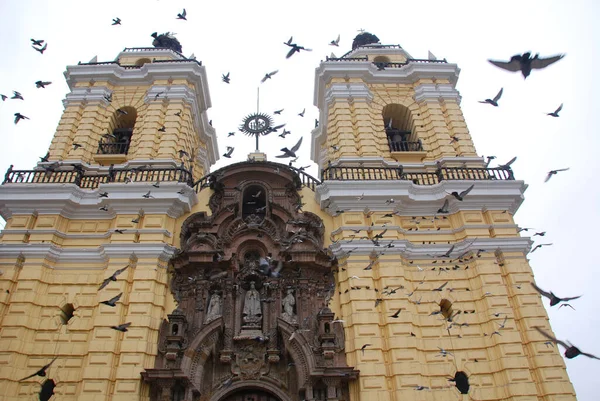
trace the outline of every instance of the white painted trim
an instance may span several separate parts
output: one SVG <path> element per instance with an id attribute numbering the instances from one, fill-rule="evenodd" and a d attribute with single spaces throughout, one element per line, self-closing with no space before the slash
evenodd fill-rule
<path id="1" fill-rule="evenodd" d="M 148 58 L 151 60 L 157 57 L 170 57 L 177 60 L 182 60 L 187 59 L 175 51 L 165 48 L 145 48 L 142 50 L 128 50 L 120 52 L 115 61 L 119 61 L 123 57 L 132 57 L 139 56 L 139 58 Z"/>
<path id="2" fill-rule="evenodd" d="M 429 216 L 434 214 L 443 204 L 445 198 L 449 199 L 451 212 L 475 210 L 506 210 L 512 214 L 516 212 L 524 199 L 523 195 L 527 187 L 523 181 L 517 180 L 476 181 L 446 180 L 434 185 L 416 185 L 407 180 L 337 181 L 325 181 L 316 188 L 315 199 L 320 205 L 328 199 L 331 205 L 326 211 L 333 216 L 336 210 L 346 210 L 350 212 L 362 212 L 367 205 L 372 211 L 398 211 L 404 215 L 417 216 Z M 447 194 L 454 191 L 459 192 L 469 187 L 472 183 L 476 185 L 461 203 Z M 390 205 L 385 204 L 387 199 L 394 199 L 394 203 Z M 365 194 L 362 200 L 358 201 L 357 197 Z"/>
<path id="3" fill-rule="evenodd" d="M 445 238 L 441 241 L 447 241 L 445 235 L 462 233 L 466 230 L 475 229 L 517 229 L 519 225 L 513 224 L 488 224 L 483 223 L 479 224 L 464 224 L 455 228 L 438 230 L 429 228 L 425 229 L 413 230 L 403 229 L 402 227 L 388 224 L 384 227 L 383 225 L 363 226 L 340 226 L 329 234 L 333 235 L 337 235 L 344 231 L 356 230 L 358 229 L 363 230 L 358 234 L 351 233 L 356 236 L 354 241 L 357 241 L 359 237 L 365 236 L 368 231 L 378 232 L 386 229 L 390 232 L 397 232 L 403 235 L 408 235 L 413 236 L 424 235 L 428 236 L 426 241 L 437 241 L 430 239 L 439 235 Z M 431 222 L 431 218 L 434 214 L 430 214 L 427 220 L 423 220 L 419 215 L 414 221 L 420 223 L 415 225 L 417 228 L 423 222 Z M 400 214 L 399 217 L 414 217 L 416 216 L 405 214 Z M 379 242 L 383 244 L 391 240 L 385 238 Z M 443 221 L 440 214 L 437 221 Z M 416 239 L 415 243 L 422 240 Z M 451 210 L 451 214 L 457 212 Z M 524 239 L 529 237 L 520 237 Z M 447 217 L 450 215 L 443 215 Z"/>
<path id="4" fill-rule="evenodd" d="M 374 97 L 367 85 L 363 83 L 334 83 L 325 91 L 325 101 L 329 107 L 329 105 L 339 99 L 346 102 L 350 97 L 355 101 L 368 102 L 372 101 Z"/>
<path id="5" fill-rule="evenodd" d="M 4 259 L 11 258 L 16 259 L 21 254 L 27 259 L 46 259 L 59 265 L 65 263 L 96 263 L 104 265 L 109 262 L 110 258 L 128 258 L 134 253 L 139 259 L 150 258 L 157 258 L 162 261 L 168 261 L 175 253 L 177 248 L 167 244 L 130 243 L 122 244 L 106 244 L 98 247 L 90 248 L 64 248 L 51 244 L 22 244 L 0 243 L 0 257 Z M 86 269 L 104 269 L 104 266 L 96 268 L 87 267 Z M 78 265 L 77 269 L 85 269 Z M 53 267 L 60 270 L 60 267 Z"/>
<path id="6" fill-rule="evenodd" d="M 454 86 L 450 84 L 421 84 L 414 88 L 415 92 L 413 99 L 417 102 L 439 102 L 440 99 L 449 99 L 454 100 L 460 105 L 461 99 L 460 93 L 456 90 Z"/>
<path id="7" fill-rule="evenodd" d="M 353 50 L 344 57 L 349 58 L 364 57 L 370 55 L 383 56 L 398 55 L 402 56 L 407 59 L 412 59 L 413 57 L 406 51 L 403 48 L 385 47 L 387 45 L 383 45 L 374 43 L 365 46 L 361 46 Z M 378 45 L 382 47 L 378 48 Z M 368 60 L 372 62 L 374 60 Z"/>
<path id="8" fill-rule="evenodd" d="M 90 87 L 74 87 L 71 92 L 67 94 L 65 99 L 63 99 L 63 107 L 65 108 L 72 105 L 77 106 L 81 104 L 100 103 L 105 107 L 110 103 L 104 98 L 112 93 L 107 87 L 101 86 L 94 86 Z"/>
<path id="9" fill-rule="evenodd" d="M 141 208 L 148 214 L 165 214 L 173 218 L 177 218 L 191 211 L 192 207 L 198 202 L 197 194 L 185 184 L 165 182 L 160 184 L 160 188 L 154 188 L 149 182 L 125 184 L 119 183 L 101 184 L 97 190 L 82 189 L 73 184 L 5 184 L 0 187 L 0 209 L 5 220 L 14 214 L 57 214 L 70 219 L 113 219 L 119 214 L 137 214 Z M 155 199 L 145 199 L 141 196 L 149 191 Z M 98 194 L 105 191 L 109 193 L 109 198 L 99 198 Z M 105 212 L 98 209 L 103 205 L 108 205 L 109 211 Z M 177 193 L 182 188 L 187 188 L 186 194 L 182 195 Z"/>
<path id="10" fill-rule="evenodd" d="M 67 233 L 54 229 L 6 229 L 2 230 L 2 234 L 22 235 L 29 234 L 50 234 L 62 239 L 104 239 L 109 238 L 114 234 L 116 239 L 121 234 L 115 233 L 115 228 L 111 228 L 106 232 L 100 234 L 98 233 L 91 233 L 79 234 Z M 165 229 L 145 229 L 123 228 L 126 234 L 136 233 L 139 234 L 163 234 L 170 238 L 174 235 L 171 232 Z"/>
<path id="11" fill-rule="evenodd" d="M 484 249 L 488 252 L 492 252 L 498 250 L 505 252 L 522 252 L 525 256 L 530 250 L 533 242 L 530 238 L 522 237 L 510 237 L 506 238 L 471 238 L 458 242 L 450 244 L 434 244 L 420 245 L 407 240 L 393 240 L 394 248 L 375 247 L 371 240 L 355 240 L 351 242 L 345 241 L 330 245 L 330 248 L 335 256 L 339 258 L 345 257 L 347 251 L 352 250 L 351 255 L 356 254 L 363 255 L 383 251 L 388 255 L 401 255 L 408 260 L 455 259 L 466 252 L 471 251 L 477 252 L 478 249 Z M 434 255 L 442 255 L 448 251 L 453 244 L 455 247 L 450 258 L 442 258 Z M 386 245 L 389 241 L 383 240 L 379 242 Z"/>
<path id="12" fill-rule="evenodd" d="M 456 64 L 448 63 L 421 63 L 413 62 L 399 68 L 388 68 L 380 72 L 371 61 L 341 61 L 339 62 L 322 62 L 316 70 L 314 100 L 314 104 L 320 109 L 325 107 L 325 98 L 328 84 L 332 78 L 359 78 L 368 84 L 384 84 L 386 83 L 411 85 L 422 79 L 447 79 L 451 83 L 451 87 L 455 88 L 459 76 L 460 70 Z"/>

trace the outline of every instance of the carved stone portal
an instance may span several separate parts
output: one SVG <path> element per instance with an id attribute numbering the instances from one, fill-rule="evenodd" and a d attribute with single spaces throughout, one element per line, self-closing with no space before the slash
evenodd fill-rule
<path id="1" fill-rule="evenodd" d="M 178 308 L 160 330 L 159 354 L 154 369 L 148 369 L 141 374 L 151 387 L 151 400 L 158 400 L 165 387 L 185 389 L 186 399 L 223 400 L 249 388 L 272 394 L 285 401 L 312 397 L 313 388 L 325 387 L 327 394 L 336 394 L 336 400 L 348 400 L 348 381 L 357 379 L 358 372 L 347 366 L 345 359 L 343 326 L 332 323 L 334 316 L 327 307 L 330 292 L 334 287 L 332 268 L 336 261 L 323 250 L 323 223 L 317 216 L 307 212 L 302 213 L 298 207 L 300 182 L 295 171 L 284 165 L 266 162 L 246 162 L 227 167 L 214 173 L 210 181 L 213 192 L 209 204 L 214 214 L 197 213 L 189 217 L 182 226 L 180 239 L 181 249 L 172 260 L 171 290 L 178 302 Z M 255 204 L 261 210 L 254 210 L 254 195 L 263 198 Z M 177 321 L 177 336 L 173 335 L 173 321 Z"/>

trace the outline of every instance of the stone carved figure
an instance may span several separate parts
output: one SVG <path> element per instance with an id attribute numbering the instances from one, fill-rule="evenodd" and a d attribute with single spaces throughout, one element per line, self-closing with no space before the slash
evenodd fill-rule
<path id="1" fill-rule="evenodd" d="M 222 312 L 222 300 L 220 295 L 215 291 L 210 298 L 209 303 L 208 310 L 205 317 L 205 323 L 208 323 L 212 321 L 221 316 Z"/>
<path id="2" fill-rule="evenodd" d="M 287 289 L 287 293 L 286 297 L 282 300 L 283 310 L 282 317 L 287 321 L 291 323 L 296 323 L 296 316 L 294 312 L 294 308 L 296 301 L 292 289 Z"/>
<path id="3" fill-rule="evenodd" d="M 244 305 L 243 310 L 244 322 L 251 322 L 260 321 L 262 317 L 261 303 L 260 298 L 260 293 L 256 290 L 254 281 L 250 281 L 250 289 L 246 292 Z"/>

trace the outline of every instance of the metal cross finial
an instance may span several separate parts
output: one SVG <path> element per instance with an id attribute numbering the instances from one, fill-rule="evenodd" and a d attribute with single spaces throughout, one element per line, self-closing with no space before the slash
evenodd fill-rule
<path id="1" fill-rule="evenodd" d="M 358 28 L 358 32 L 362 33 L 361 34 L 365 32 L 365 29 L 361 29 L 363 28 L 359 29 Z"/>

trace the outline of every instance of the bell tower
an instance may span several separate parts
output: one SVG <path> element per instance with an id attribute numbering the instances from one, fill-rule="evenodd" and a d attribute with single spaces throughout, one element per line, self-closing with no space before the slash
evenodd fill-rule
<path id="1" fill-rule="evenodd" d="M 67 67 L 65 75 L 71 91 L 64 101 L 65 110 L 50 148 L 50 161 L 71 162 L 102 166 L 115 165 L 137 166 L 146 164 L 177 167 L 184 160 L 184 167 L 193 169 L 194 176 L 202 176 L 208 172 L 208 167 L 218 159 L 218 152 L 215 131 L 210 125 L 205 111 L 211 106 L 205 69 L 199 61 L 186 58 L 176 51 L 169 48 L 124 48 L 115 61 L 84 63 Z"/>
<path id="2" fill-rule="evenodd" d="M 0 239 L 0 289 L 0 349 L 0 384 L 7 399 L 48 399 L 52 392 L 64 399 L 149 399 L 148 390 L 142 386 L 140 371 L 154 365 L 159 330 L 164 318 L 174 322 L 170 338 L 175 345 L 180 331 L 185 328 L 185 320 L 177 321 L 174 301 L 168 289 L 167 265 L 175 250 L 176 221 L 199 202 L 193 187 L 194 177 L 202 177 L 218 157 L 216 135 L 207 118 L 206 111 L 211 105 L 205 69 L 199 61 L 184 57 L 172 44 L 177 41 L 170 35 L 158 35 L 163 47 L 125 48 L 114 61 L 81 63 L 66 68 L 65 76 L 70 89 L 64 101 L 65 108 L 47 155 L 31 170 L 8 170 L 0 187 L 0 212 L 7 223 Z M 19 381 L 54 360 L 44 377 L 37 376 Z"/>
<path id="3" fill-rule="evenodd" d="M 461 97 L 455 87 L 460 71 L 457 65 L 444 60 L 415 59 L 399 45 L 381 45 L 377 36 L 364 32 L 356 37 L 351 51 L 338 58 L 328 58 L 316 68 L 314 104 L 319 108 L 319 126 L 312 131 L 311 152 L 323 175 L 315 196 L 322 210 L 331 216 L 332 228 L 329 247 L 337 258 L 336 292 L 329 307 L 344 324 L 347 363 L 360 371 L 359 379 L 350 383 L 350 400 L 468 399 L 474 399 L 517 400 L 525 399 L 574 400 L 576 396 L 557 348 L 545 345 L 546 340 L 534 328 L 539 326 L 550 332 L 548 317 L 538 294 L 532 289 L 533 274 L 526 257 L 533 241 L 519 235 L 513 216 L 521 204 L 527 185 L 516 178 L 509 166 L 491 167 L 477 154 L 460 108 Z M 421 392 L 436 392 L 426 396 Z"/>

